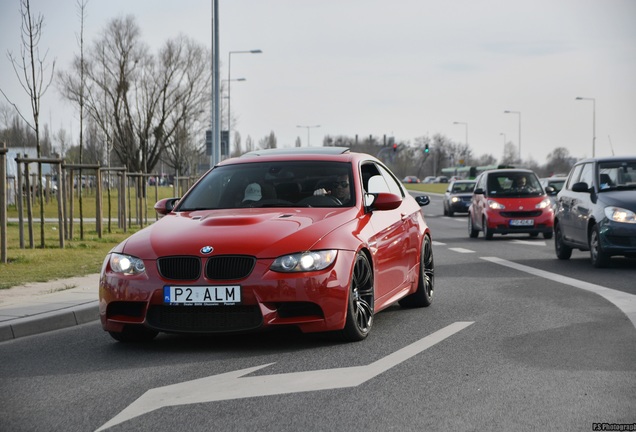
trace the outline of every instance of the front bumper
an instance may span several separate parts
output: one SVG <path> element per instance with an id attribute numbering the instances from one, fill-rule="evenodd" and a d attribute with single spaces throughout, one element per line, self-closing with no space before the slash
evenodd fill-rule
<path id="1" fill-rule="evenodd" d="M 242 280 L 207 280 L 203 276 L 194 281 L 175 281 L 162 278 L 154 261 L 146 261 L 146 271 L 144 275 L 128 276 L 114 273 L 105 265 L 100 279 L 99 300 L 99 310 L 102 326 L 106 331 L 121 332 L 126 325 L 142 325 L 161 332 L 178 333 L 226 333 L 251 331 L 286 325 L 297 326 L 302 332 L 313 332 L 339 330 L 345 326 L 349 288 L 355 253 L 341 250 L 334 265 L 324 271 L 297 273 L 279 273 L 269 270 L 272 259 L 257 260 L 252 273 Z M 237 305 L 217 306 L 198 305 L 188 306 L 164 304 L 163 287 L 168 285 L 191 286 L 229 285 L 241 285 L 241 303 Z"/>
<path id="2" fill-rule="evenodd" d="M 520 233 L 535 234 L 553 233 L 553 226 L 554 214 L 551 208 L 527 212 L 488 211 L 487 218 L 488 230 L 493 233 L 504 234 Z M 529 226 L 522 226 L 514 225 L 517 220 L 531 220 L 534 222 Z"/>
<path id="3" fill-rule="evenodd" d="M 605 219 L 599 223 L 599 229 L 601 246 L 604 252 L 610 255 L 615 255 L 636 256 L 636 224 L 622 223 L 611 221 Z"/>

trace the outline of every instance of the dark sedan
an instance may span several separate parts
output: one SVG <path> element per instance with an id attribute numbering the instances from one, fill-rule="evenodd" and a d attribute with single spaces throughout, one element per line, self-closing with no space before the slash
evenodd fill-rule
<path id="1" fill-rule="evenodd" d="M 570 259 L 573 248 L 585 251 L 589 250 L 592 264 L 596 267 L 606 267 L 609 263 L 610 257 L 619 256 L 636 257 L 636 157 L 612 157 L 591 159 L 580 161 L 573 167 L 563 188 L 558 195 L 554 225 L 556 254 L 559 259 Z"/>
<path id="2" fill-rule="evenodd" d="M 475 182 L 474 180 L 457 180 L 450 183 L 446 191 L 443 199 L 444 215 L 449 216 L 453 216 L 455 212 L 467 213 L 472 199 Z"/>

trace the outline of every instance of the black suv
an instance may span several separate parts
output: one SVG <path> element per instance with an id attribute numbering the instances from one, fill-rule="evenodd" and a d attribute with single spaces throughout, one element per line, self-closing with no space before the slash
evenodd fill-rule
<path id="1" fill-rule="evenodd" d="M 561 260 L 569 259 L 574 248 L 584 251 L 589 250 L 592 263 L 595 267 L 603 267 L 608 265 L 611 256 L 620 255 L 628 257 L 636 257 L 636 156 L 630 157 L 597 158 L 578 161 L 571 170 L 564 187 L 558 194 L 554 224 L 556 256 Z"/>

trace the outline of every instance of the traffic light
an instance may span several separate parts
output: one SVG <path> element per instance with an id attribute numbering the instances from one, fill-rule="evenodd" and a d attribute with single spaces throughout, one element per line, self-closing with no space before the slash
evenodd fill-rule
<path id="1" fill-rule="evenodd" d="M 393 151 L 396 152 L 397 150 L 397 143 L 394 143 L 393 146 Z"/>
<path id="2" fill-rule="evenodd" d="M 429 145 L 427 144 L 425 144 L 424 153 L 427 154 L 429 153 Z"/>

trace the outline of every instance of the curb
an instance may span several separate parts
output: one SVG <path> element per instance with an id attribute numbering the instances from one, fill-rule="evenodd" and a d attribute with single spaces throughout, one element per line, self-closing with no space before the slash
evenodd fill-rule
<path id="1" fill-rule="evenodd" d="M 98 320 L 99 314 L 98 300 L 84 305 L 74 306 L 65 310 L 44 313 L 36 316 L 27 317 L 13 320 L 11 324 L 0 325 L 0 342 L 4 342 L 10 340 L 61 329 L 83 324 Z"/>

